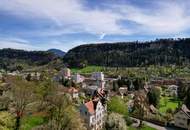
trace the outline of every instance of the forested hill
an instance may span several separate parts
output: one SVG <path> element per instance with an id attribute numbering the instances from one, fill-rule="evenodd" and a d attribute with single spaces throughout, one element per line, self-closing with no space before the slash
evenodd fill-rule
<path id="1" fill-rule="evenodd" d="M 28 51 L 12 49 L 0 49 L 0 69 L 17 69 L 17 67 L 21 68 L 25 66 L 38 66 L 47 64 L 53 60 L 57 57 L 52 53 L 44 51 Z"/>
<path id="2" fill-rule="evenodd" d="M 163 65 L 174 64 L 179 65 L 189 63 L 190 55 L 190 38 L 185 38 L 187 39 L 161 39 L 153 41 L 146 42 L 140 43 L 142 42 L 131 42 L 111 43 L 93 44 L 81 45 L 72 49 L 65 55 L 64 60 L 66 62 L 71 66 L 83 66 L 87 64 L 92 65 L 114 66 L 139 66 L 152 65 L 154 64 L 159 65 Z"/>

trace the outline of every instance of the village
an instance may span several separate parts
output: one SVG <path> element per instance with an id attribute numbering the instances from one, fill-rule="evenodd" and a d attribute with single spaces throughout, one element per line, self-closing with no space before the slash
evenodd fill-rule
<path id="1" fill-rule="evenodd" d="M 128 83 L 128 87 L 125 83 L 125 79 L 120 76 L 115 78 L 111 77 L 107 77 L 103 72 L 94 72 L 89 75 L 82 75 L 79 73 L 72 73 L 69 68 L 63 68 L 56 73 L 45 76 L 39 72 L 14 72 L 5 74 L 4 72 L 1 72 L 0 77 L 1 82 L 0 89 L 0 111 L 7 111 L 12 112 L 14 111 L 8 100 L 15 100 L 7 98 L 13 98 L 11 91 L 11 87 L 13 87 L 8 79 L 12 79 L 12 77 L 20 77 L 28 82 L 48 80 L 49 77 L 52 82 L 54 82 L 57 84 L 56 91 L 56 95 L 61 96 L 66 95 L 75 107 L 80 114 L 81 119 L 84 121 L 84 125 L 86 129 L 91 130 L 99 130 L 110 129 L 115 128 L 119 130 L 132 129 L 136 129 L 146 127 L 145 130 L 149 127 L 153 129 L 185 129 L 190 130 L 190 111 L 187 107 L 182 101 L 178 99 L 179 92 L 179 88 L 177 80 L 171 79 L 154 79 L 150 81 L 143 84 L 134 83 L 131 79 Z M 111 118 L 112 113 L 116 113 L 120 115 L 124 120 L 126 127 L 120 128 L 122 124 L 116 124 L 123 121 L 115 119 L 115 120 Z"/>
<path id="2" fill-rule="evenodd" d="M 0 130 L 190 130 L 190 17 L 190 0 L 0 0 Z"/>

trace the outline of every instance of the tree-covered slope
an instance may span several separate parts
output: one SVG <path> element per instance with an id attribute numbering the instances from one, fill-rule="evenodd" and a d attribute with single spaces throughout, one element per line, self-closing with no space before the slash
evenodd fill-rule
<path id="1" fill-rule="evenodd" d="M 80 66 L 85 64 L 107 66 L 142 66 L 156 64 L 156 65 L 175 64 L 179 65 L 184 64 L 189 62 L 190 54 L 190 39 L 162 39 L 158 40 L 146 42 L 140 43 L 142 42 L 129 42 L 111 43 L 93 44 L 81 45 L 70 50 L 64 57 L 64 61 L 65 61 L 71 66 Z"/>
<path id="2" fill-rule="evenodd" d="M 28 51 L 12 49 L 0 49 L 0 68 L 3 69 L 14 69 L 26 66 L 38 66 L 47 64 L 53 60 L 57 57 L 52 53 L 44 51 Z"/>

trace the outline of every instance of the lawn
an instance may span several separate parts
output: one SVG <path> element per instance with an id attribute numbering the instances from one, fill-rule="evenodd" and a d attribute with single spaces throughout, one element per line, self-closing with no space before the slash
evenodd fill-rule
<path id="1" fill-rule="evenodd" d="M 129 125 L 128 130 L 157 130 L 154 128 L 150 127 L 146 125 L 145 125 L 141 128 L 135 128 L 130 126 Z"/>
<path id="2" fill-rule="evenodd" d="M 103 67 L 99 66 L 88 66 L 86 67 L 81 69 L 79 68 L 73 68 L 70 70 L 74 73 L 79 73 L 86 74 L 94 72 L 99 72 L 103 70 Z"/>
<path id="3" fill-rule="evenodd" d="M 22 124 L 24 125 L 21 126 L 23 130 L 31 130 L 33 127 L 38 126 L 44 123 L 45 121 L 43 117 L 39 116 L 26 116 L 28 117 L 24 117 L 22 121 Z"/>
<path id="4" fill-rule="evenodd" d="M 175 98 L 169 97 L 164 97 L 162 96 L 160 100 L 160 105 L 159 112 L 164 113 L 166 113 L 166 110 L 170 108 L 173 110 L 175 110 L 178 106 L 178 102 L 180 101 L 173 99 Z"/>

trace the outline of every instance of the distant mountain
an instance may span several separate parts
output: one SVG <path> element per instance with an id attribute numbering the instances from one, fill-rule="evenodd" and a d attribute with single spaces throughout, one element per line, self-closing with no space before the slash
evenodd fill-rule
<path id="1" fill-rule="evenodd" d="M 190 50 L 189 52 L 190 44 L 190 38 L 183 38 L 179 39 L 158 39 L 154 41 L 142 42 L 134 41 L 136 42 L 125 42 L 115 43 L 89 44 L 81 45 L 72 49 L 68 51 L 64 57 L 64 61 L 68 63 L 71 66 L 84 66 L 84 64 L 92 65 L 107 66 L 124 67 L 128 67 L 154 65 L 180 65 L 189 64 L 190 62 Z"/>
<path id="2" fill-rule="evenodd" d="M 63 51 L 58 49 L 49 49 L 48 52 L 51 52 L 60 57 L 62 57 L 67 53 Z"/>

